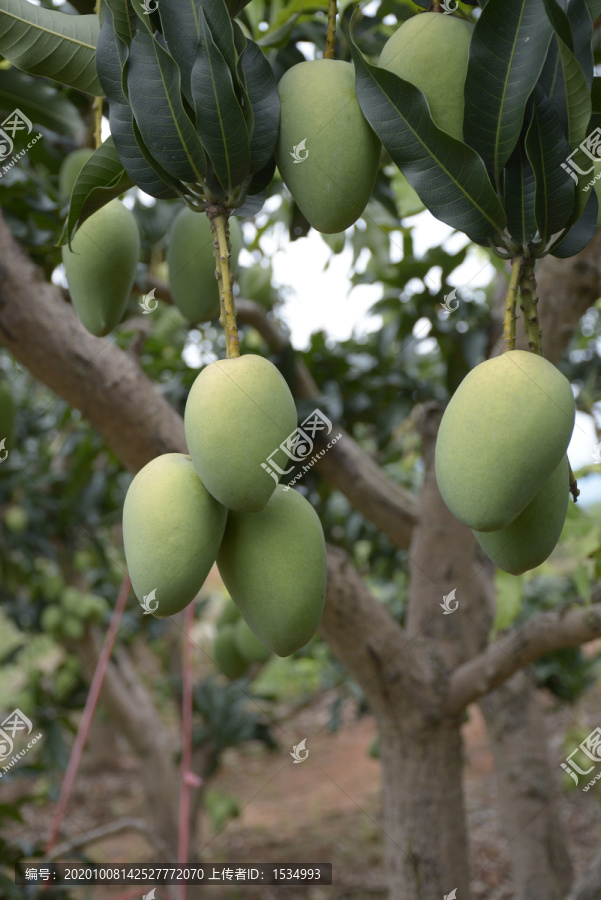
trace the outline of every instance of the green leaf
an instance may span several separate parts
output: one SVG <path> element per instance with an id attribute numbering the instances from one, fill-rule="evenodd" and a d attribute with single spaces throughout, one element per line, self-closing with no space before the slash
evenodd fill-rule
<path id="1" fill-rule="evenodd" d="M 118 38 L 128 47 L 136 29 L 136 12 L 128 0 L 103 0 L 106 9 L 107 6 L 111 12 L 113 27 Z M 145 17 L 146 22 L 149 17 Z"/>
<path id="2" fill-rule="evenodd" d="M 573 181 L 567 177 L 561 165 L 569 155 L 570 147 L 562 129 L 561 123 L 552 105 L 541 88 L 537 87 L 533 95 L 533 117 L 525 141 L 526 152 L 535 177 L 535 217 L 540 238 L 544 241 L 560 231 L 567 223 L 573 210 L 575 201 L 575 186 Z"/>
<path id="3" fill-rule="evenodd" d="M 28 75 L 13 68 L 0 71 L 0 111 L 9 114 L 17 108 L 33 123 L 59 134 L 76 134 L 86 128 L 76 108 L 56 87 L 52 86 L 36 77 Z M 3 113 L 0 118 L 5 118 Z"/>
<path id="4" fill-rule="evenodd" d="M 551 28 L 542 0 L 489 0 L 476 23 L 470 44 L 468 67 L 465 89 L 464 141 L 481 155 L 489 172 L 496 177 L 510 157 L 520 135 L 527 101 L 538 79 L 545 60 L 551 35 Z"/>
<path id="5" fill-rule="evenodd" d="M 601 0 L 585 0 L 593 23 L 596 23 L 597 19 L 601 16 Z"/>
<path id="6" fill-rule="evenodd" d="M 274 74 L 270 65 L 259 46 L 251 40 L 247 39 L 246 46 L 240 58 L 241 66 L 245 76 L 247 95 L 253 111 L 253 127 L 250 142 L 250 172 L 257 172 L 265 166 L 273 154 L 278 134 L 280 114 L 280 101 Z"/>
<path id="7" fill-rule="evenodd" d="M 187 115 L 182 102 L 180 72 L 174 60 L 149 33 L 140 30 L 135 35 L 130 45 L 127 78 L 129 101 L 139 129 L 145 144 L 155 160 L 171 175 L 183 182 L 200 182 L 206 172 L 206 160 L 200 140 L 192 123 Z"/>
<path id="8" fill-rule="evenodd" d="M 535 235 L 537 228 L 534 211 L 535 195 L 535 176 L 527 157 L 524 142 L 520 139 L 506 165 L 504 175 L 504 204 L 508 221 L 508 230 L 513 239 L 523 246 L 527 245 Z"/>
<path id="9" fill-rule="evenodd" d="M 112 137 L 109 137 L 85 163 L 78 176 L 72 191 L 67 221 L 60 241 L 61 245 L 72 238 L 75 228 L 80 225 L 91 215 L 107 203 L 133 186 L 133 182 L 126 173 L 117 153 Z"/>
<path id="10" fill-rule="evenodd" d="M 567 258 L 575 255 L 583 250 L 591 241 L 596 231 L 597 225 L 598 203 L 596 191 L 592 187 L 589 192 L 584 212 L 578 220 L 569 230 L 564 237 L 555 242 L 550 251 L 553 256 L 560 258 Z"/>
<path id="11" fill-rule="evenodd" d="M 353 41 L 351 47 L 355 67 L 357 95 L 364 115 L 395 163 L 434 216 L 465 233 L 475 242 L 484 242 L 505 226 L 505 216 L 502 206 L 491 185 L 482 161 L 474 150 L 437 128 L 432 121 L 426 99 L 418 89 L 390 72 L 366 62 Z"/>
<path id="12" fill-rule="evenodd" d="M 117 30 L 112 11 L 112 4 L 109 3 L 104 12 L 104 18 L 99 35 L 96 54 L 96 62 L 98 75 L 105 95 L 110 103 L 127 104 L 126 68 L 128 53 L 128 41 L 123 40 Z M 123 34 L 123 22 L 121 24 L 119 33 Z"/>
<path id="13" fill-rule="evenodd" d="M 99 30 L 99 24 L 97 15 L 71 15 L 37 6 L 25 0 L 0 0 L 0 53 L 19 69 L 34 75 L 44 76 L 94 95 L 101 95 L 102 91 L 95 69 L 95 51 Z"/>
<path id="14" fill-rule="evenodd" d="M 591 105 L 589 89 L 584 72 L 574 55 L 559 37 L 554 35 L 552 39 L 539 82 L 551 101 L 559 117 L 572 149 L 578 145 L 585 135 L 591 112 Z"/>
<path id="15" fill-rule="evenodd" d="M 178 196 L 179 191 L 176 187 L 175 180 L 170 178 L 152 158 L 136 135 L 137 128 L 129 105 L 111 102 L 109 109 L 109 123 L 113 139 L 120 159 L 131 180 L 144 192 L 157 199 L 170 199 Z"/>
<path id="16" fill-rule="evenodd" d="M 214 41 L 203 11 L 199 8 L 199 23 L 200 35 L 197 56 L 191 72 L 191 85 L 198 133 L 223 189 L 230 194 L 244 182 L 250 167 L 250 142 L 244 114 L 236 95 L 230 70 Z"/>
<path id="17" fill-rule="evenodd" d="M 559 6 L 556 0 L 543 0 L 548 17 L 554 31 L 564 42 L 573 53 L 574 48 L 572 38 L 572 33 L 569 20 L 566 13 L 563 8 Z"/>
<path id="18" fill-rule="evenodd" d="M 574 45 L 572 49 L 583 70 L 589 91 L 592 83 L 594 66 L 594 60 L 592 47 L 593 33 L 593 24 L 590 13 L 585 0 L 570 0 L 567 13 L 573 36 Z"/>
<path id="19" fill-rule="evenodd" d="M 234 43 L 233 25 L 225 3 L 221 0 L 160 0 L 159 9 L 163 34 L 170 54 L 179 66 L 182 78 L 182 90 L 187 100 L 192 104 L 191 72 L 197 57 L 200 35 L 200 12 L 203 11 L 214 41 L 229 69 L 235 84 L 237 84 L 236 66 L 237 60 Z"/>

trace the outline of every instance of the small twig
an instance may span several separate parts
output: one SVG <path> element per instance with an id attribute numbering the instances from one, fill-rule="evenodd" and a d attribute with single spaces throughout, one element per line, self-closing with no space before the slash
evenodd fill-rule
<path id="1" fill-rule="evenodd" d="M 154 831 L 142 819 L 124 818 L 117 821 L 99 826 L 80 835 L 69 839 L 58 845 L 50 852 L 46 854 L 45 858 L 48 862 L 68 856 L 71 852 L 76 851 L 87 845 L 122 832 L 130 830 L 138 832 L 147 837 L 160 855 L 160 858 L 166 861 L 170 859 L 170 853 L 168 847 Z"/>
<path id="2" fill-rule="evenodd" d="M 335 40 L 336 32 L 337 4 L 337 0 L 328 0 L 328 14 L 327 27 L 326 44 L 323 56 L 324 59 L 334 59 Z"/>
<path id="3" fill-rule="evenodd" d="M 568 459 L 569 471 L 569 489 L 572 495 L 573 501 L 575 504 L 580 493 L 580 490 L 577 485 L 577 481 L 570 463 Z"/>
<path id="4" fill-rule="evenodd" d="M 516 317 L 517 295 L 521 272 L 524 261 L 523 257 L 515 257 L 512 262 L 512 269 L 511 276 L 505 302 L 504 329 L 503 337 L 504 345 L 504 352 L 515 349 L 516 335 Z"/>

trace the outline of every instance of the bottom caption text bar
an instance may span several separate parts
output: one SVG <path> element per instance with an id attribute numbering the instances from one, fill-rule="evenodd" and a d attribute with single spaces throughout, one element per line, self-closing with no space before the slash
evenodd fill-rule
<path id="1" fill-rule="evenodd" d="M 103 885 L 127 885 L 131 884 L 152 885 L 202 884 L 209 885 L 231 884 L 298 885 L 315 884 L 332 885 L 332 864 L 268 863 L 240 864 L 206 863 L 201 865 L 175 866 L 167 864 L 119 864 L 115 866 L 103 865 L 83 865 L 78 862 L 56 862 L 48 864 L 24 863 L 15 867 L 15 885 L 40 884 L 61 886 L 94 884 Z"/>

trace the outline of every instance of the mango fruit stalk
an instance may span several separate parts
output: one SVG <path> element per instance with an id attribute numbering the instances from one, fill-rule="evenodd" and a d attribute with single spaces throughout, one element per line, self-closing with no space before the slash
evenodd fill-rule
<path id="1" fill-rule="evenodd" d="M 206 490 L 188 457 L 178 453 L 168 453 L 152 460 L 137 473 L 129 487 L 123 508 L 123 536 L 126 560 L 134 592 L 141 603 L 159 618 L 170 616 L 186 607 L 196 596 L 216 559 L 224 532 L 228 512 Z"/>
<path id="2" fill-rule="evenodd" d="M 440 425 L 436 446 L 435 461 L 437 483 L 444 502 L 456 517 L 475 531 L 492 532 L 507 527 L 525 510 L 555 471 L 565 455 L 573 430 L 575 418 L 575 403 L 570 383 L 552 364 L 534 353 L 514 349 L 475 367 L 462 382 L 447 406 Z"/>
<path id="3" fill-rule="evenodd" d="M 325 598 L 327 575 L 326 547 L 321 523 L 311 504 L 295 490 L 286 491 L 279 484 L 266 506 L 259 512 L 230 512 L 223 540 L 217 560 L 219 570 L 227 589 L 253 633 L 278 656 L 288 656 L 305 645 L 315 633 L 321 619 Z"/>
<path id="4" fill-rule="evenodd" d="M 370 197 L 377 173 L 381 147 L 380 142 L 362 114 L 356 95 L 354 67 L 351 63 L 339 60 L 322 59 L 297 64 L 286 71 L 278 85 L 281 104 L 280 130 L 275 152 L 277 165 L 282 178 L 306 219 L 318 231 L 325 233 L 341 232 L 354 223 L 363 212 Z"/>
<path id="5" fill-rule="evenodd" d="M 184 419 L 187 444 L 193 464 L 207 490 L 222 504 L 232 510 L 258 511 L 264 507 L 275 489 L 276 482 L 262 465 L 287 437 L 295 431 L 297 423 L 296 407 L 288 386 L 279 371 L 271 362 L 257 355 L 247 354 L 241 357 L 216 361 L 203 369 L 196 379 L 190 391 L 186 405 Z"/>
<path id="6" fill-rule="evenodd" d="M 175 216 L 169 231 L 169 243 L 166 256 L 172 297 L 175 304 L 188 321 L 194 324 L 209 321 L 218 317 L 220 310 L 220 302 L 218 282 L 216 278 L 216 263 L 213 251 L 213 236 L 209 220 L 204 212 L 195 212 L 186 207 Z M 229 224 L 231 251 L 230 267 L 234 270 L 242 245 L 242 233 L 238 220 L 230 217 Z"/>
<path id="7" fill-rule="evenodd" d="M 88 331 L 99 337 L 109 334 L 120 322 L 131 294 L 140 252 L 140 237 L 134 214 L 118 200 L 113 200 L 85 220 L 77 231 L 69 249 L 68 245 L 62 246 L 62 257 L 72 303 L 82 323 Z"/>

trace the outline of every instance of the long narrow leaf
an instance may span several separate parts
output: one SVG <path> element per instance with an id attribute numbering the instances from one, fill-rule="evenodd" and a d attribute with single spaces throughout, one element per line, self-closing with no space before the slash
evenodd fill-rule
<path id="1" fill-rule="evenodd" d="M 128 46 L 117 33 L 111 8 L 106 7 L 103 22 L 99 35 L 96 56 L 96 64 L 99 78 L 105 95 L 110 102 L 121 104 L 127 103 L 127 90 L 125 80 L 125 70 L 128 54 Z"/>
<path id="2" fill-rule="evenodd" d="M 567 258 L 575 255 L 583 250 L 590 242 L 594 236 L 597 228 L 597 220 L 599 204 L 595 190 L 591 189 L 589 193 L 584 212 L 578 220 L 571 228 L 567 235 L 554 244 L 550 252 L 554 256 L 560 258 Z"/>
<path id="3" fill-rule="evenodd" d="M 109 137 L 85 163 L 78 176 L 72 191 L 68 216 L 60 243 L 64 243 L 72 238 L 75 228 L 91 215 L 107 203 L 133 186 L 133 182 L 126 173 L 117 153 L 112 137 Z"/>
<path id="4" fill-rule="evenodd" d="M 567 11 L 573 37 L 573 52 L 583 70 L 589 90 L 592 84 L 594 68 L 594 62 L 592 46 L 593 34 L 593 24 L 589 10 L 584 0 L 570 0 Z"/>
<path id="5" fill-rule="evenodd" d="M 174 60 L 149 33 L 139 29 L 130 44 L 127 77 L 129 101 L 144 143 L 156 161 L 169 173 L 182 182 L 199 182 L 206 173 L 206 160 L 201 143 L 193 125 L 187 115 L 182 102 L 180 72 Z"/>
<path id="6" fill-rule="evenodd" d="M 146 193 L 157 199 L 169 199 L 178 196 L 177 183 L 161 170 L 160 166 L 142 149 L 140 141 L 136 137 L 135 122 L 129 105 L 110 102 L 109 121 L 112 136 L 120 159 L 126 171 L 134 183 Z"/>
<path id="7" fill-rule="evenodd" d="M 250 143 L 251 172 L 257 172 L 265 166 L 273 154 L 278 134 L 280 111 L 280 101 L 274 74 L 270 64 L 258 45 L 251 40 L 247 40 L 245 48 L 241 56 L 241 66 L 245 74 L 247 94 L 253 111 L 253 126 Z"/>
<path id="8" fill-rule="evenodd" d="M 575 56 L 557 35 L 553 35 L 545 63 L 538 83 L 546 92 L 559 118 L 573 150 L 585 136 L 591 113 L 591 103 L 589 89 L 585 75 Z"/>
<path id="9" fill-rule="evenodd" d="M 465 90 L 464 140 L 480 154 L 489 172 L 496 177 L 510 157 L 520 135 L 527 101 L 538 79 L 544 63 L 552 31 L 542 0 L 488 0 L 476 24 L 470 43 L 468 67 Z"/>
<path id="10" fill-rule="evenodd" d="M 214 41 L 202 8 L 199 12 L 199 44 L 196 58 L 191 75 L 191 83 L 196 120 L 197 131 L 223 189 L 230 193 L 243 182 L 250 170 L 250 141 L 243 111 L 237 99 L 230 70 Z"/>
<path id="11" fill-rule="evenodd" d="M 504 204 L 508 221 L 507 227 L 512 238 L 522 246 L 526 246 L 533 238 L 537 229 L 534 211 L 535 197 L 535 177 L 527 157 L 523 141 L 520 139 L 507 163 L 504 172 Z"/>
<path id="12" fill-rule="evenodd" d="M 482 161 L 474 150 L 437 128 L 432 121 L 426 99 L 417 88 L 389 72 L 366 62 L 353 41 L 351 47 L 355 67 L 357 96 L 364 115 L 395 163 L 433 215 L 465 233 L 475 242 L 485 242 L 505 226 L 505 213 L 493 189 Z"/>
<path id="13" fill-rule="evenodd" d="M 56 88 L 34 76 L 29 75 L 14 68 L 0 71 L 0 111 L 3 111 L 2 119 L 17 108 L 35 124 L 49 129 L 60 134 L 75 134 L 85 129 L 84 123 L 75 106 Z"/>
<path id="14" fill-rule="evenodd" d="M 536 88 L 533 97 L 533 112 L 532 121 L 526 137 L 525 146 L 529 162 L 535 175 L 535 215 L 540 238 L 544 241 L 560 231 L 567 223 L 573 210 L 575 201 L 575 186 L 573 181 L 566 177 L 561 165 L 569 155 L 570 147 L 561 127 L 561 123 L 552 105 L 541 88 Z"/>
<path id="15" fill-rule="evenodd" d="M 95 51 L 99 30 L 99 21 L 96 15 L 71 15 L 37 6 L 25 0 L 0 0 L 0 54 L 18 68 L 31 74 L 44 76 L 93 95 L 101 95 L 102 91 L 95 69 Z"/>

